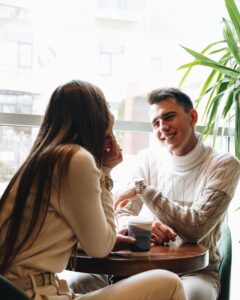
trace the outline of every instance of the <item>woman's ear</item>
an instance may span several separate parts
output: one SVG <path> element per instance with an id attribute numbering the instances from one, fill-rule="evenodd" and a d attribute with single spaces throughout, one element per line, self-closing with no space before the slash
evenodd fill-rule
<path id="1" fill-rule="evenodd" d="M 198 118 L 198 114 L 196 110 L 194 109 L 193 108 L 190 112 L 191 119 L 192 121 L 192 125 L 195 126 L 197 122 Z"/>

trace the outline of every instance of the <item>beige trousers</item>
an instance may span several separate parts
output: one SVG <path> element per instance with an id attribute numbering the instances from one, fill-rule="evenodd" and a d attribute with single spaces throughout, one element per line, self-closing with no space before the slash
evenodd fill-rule
<path id="1" fill-rule="evenodd" d="M 187 300 L 180 278 L 174 273 L 164 270 L 152 270 L 135 275 L 111 285 L 83 295 L 78 294 L 73 294 L 69 288 L 65 280 L 57 280 L 55 285 L 51 285 L 40 287 L 36 287 L 33 282 L 34 290 L 25 291 L 29 297 L 34 300 L 69 300 L 73 299 L 80 300 L 171 300 Z"/>
<path id="2" fill-rule="evenodd" d="M 216 272 L 206 271 L 202 270 L 191 274 L 187 274 L 180 277 L 188 300 L 217 300 L 219 292 L 218 275 Z M 76 292 L 85 294 L 89 292 L 94 291 L 107 286 L 108 284 L 107 277 L 103 275 L 90 274 L 70 271 L 66 270 L 59 274 L 60 277 L 66 279 L 72 289 Z"/>

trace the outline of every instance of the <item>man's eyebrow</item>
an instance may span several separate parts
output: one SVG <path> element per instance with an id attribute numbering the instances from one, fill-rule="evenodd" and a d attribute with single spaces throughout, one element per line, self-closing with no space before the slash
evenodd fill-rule
<path id="1" fill-rule="evenodd" d="M 165 113 L 164 114 L 163 112 L 162 117 L 165 117 L 169 115 L 176 114 L 178 113 L 175 111 L 170 111 Z"/>
<path id="2" fill-rule="evenodd" d="M 178 113 L 175 111 L 171 111 L 164 113 L 155 117 L 152 121 L 153 124 L 157 119 L 162 118 L 168 117 L 170 115 L 174 115 Z"/>

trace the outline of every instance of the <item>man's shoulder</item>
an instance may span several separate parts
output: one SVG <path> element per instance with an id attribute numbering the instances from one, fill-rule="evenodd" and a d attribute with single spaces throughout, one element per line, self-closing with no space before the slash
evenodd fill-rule
<path id="1" fill-rule="evenodd" d="M 209 160 L 213 162 L 211 163 L 218 165 L 222 165 L 232 167 L 236 167 L 234 168 L 240 169 L 240 162 L 238 158 L 232 154 L 228 152 L 222 152 L 217 149 L 212 148 L 209 154 Z"/>

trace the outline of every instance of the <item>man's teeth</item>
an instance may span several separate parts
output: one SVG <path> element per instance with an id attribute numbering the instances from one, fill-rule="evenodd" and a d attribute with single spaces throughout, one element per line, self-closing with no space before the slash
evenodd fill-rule
<path id="1" fill-rule="evenodd" d="M 167 140 L 172 138 L 175 134 L 170 134 L 166 136 L 165 135 L 164 139 Z"/>

